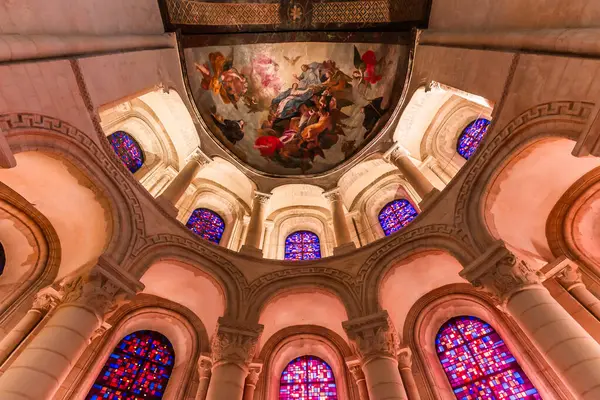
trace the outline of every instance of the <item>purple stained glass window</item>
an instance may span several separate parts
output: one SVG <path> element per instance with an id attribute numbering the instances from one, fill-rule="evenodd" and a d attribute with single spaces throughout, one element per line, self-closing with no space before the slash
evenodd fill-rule
<path id="1" fill-rule="evenodd" d="M 464 158 L 468 160 L 476 151 L 487 132 L 490 122 L 488 119 L 480 118 L 473 121 L 463 130 L 458 139 L 457 144 L 457 152 Z"/>
<path id="2" fill-rule="evenodd" d="M 281 375 L 279 400 L 337 400 L 337 390 L 334 376 L 331 367 L 322 360 L 314 356 L 302 356 L 291 361 Z"/>
<path id="3" fill-rule="evenodd" d="M 314 233 L 309 231 L 297 231 L 288 236 L 285 241 L 285 251 L 284 260 L 309 260 L 321 258 L 320 243 L 318 236 Z"/>
<path id="4" fill-rule="evenodd" d="M 194 210 L 187 223 L 186 226 L 195 233 L 205 239 L 214 243 L 219 244 L 223 235 L 225 228 L 225 221 L 217 214 L 209 209 L 199 208 Z"/>
<path id="5" fill-rule="evenodd" d="M 465 316 L 454 318 L 446 323 L 440 330 L 436 338 L 437 354 L 444 369 L 457 399 L 462 400 L 542 400 L 541 396 L 523 371 L 503 340 L 490 325 L 475 317 Z"/>
<path id="6" fill-rule="evenodd" d="M 131 135 L 123 131 L 118 131 L 108 136 L 108 139 L 118 157 L 120 158 L 124 165 L 128 168 L 130 172 L 134 173 L 140 169 L 144 161 L 144 156 L 140 146 Z"/>
<path id="7" fill-rule="evenodd" d="M 385 205 L 379 213 L 379 222 L 386 236 L 388 236 L 398 231 L 407 225 L 418 216 L 418 212 L 408 200 L 404 199 L 398 199 L 400 200 L 395 200 Z"/>
<path id="8" fill-rule="evenodd" d="M 155 400 L 162 399 L 174 364 L 174 354 L 172 346 L 166 337 L 156 331 L 138 331 L 123 338 L 112 352 L 97 378 L 85 400 L 99 400 L 103 399 L 118 400 Z"/>

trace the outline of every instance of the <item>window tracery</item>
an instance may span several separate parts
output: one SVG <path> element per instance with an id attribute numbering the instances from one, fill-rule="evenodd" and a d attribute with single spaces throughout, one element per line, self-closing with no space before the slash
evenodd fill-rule
<path id="1" fill-rule="evenodd" d="M 379 222 L 386 236 L 388 236 L 398 231 L 407 225 L 418 216 L 418 212 L 408 200 L 404 199 L 398 199 L 390 202 L 382 208 L 379 214 Z"/>
<path id="2" fill-rule="evenodd" d="M 319 238 L 315 233 L 308 231 L 297 231 L 287 236 L 285 243 L 285 249 L 284 260 L 309 260 L 321 258 L 320 242 Z"/>
<path id="3" fill-rule="evenodd" d="M 134 173 L 140 169 L 144 162 L 144 155 L 140 146 L 136 140 L 129 134 L 123 131 L 117 131 L 107 137 L 114 151 L 131 173 Z"/>
<path id="4" fill-rule="evenodd" d="M 330 366 L 318 357 L 307 355 L 295 359 L 290 362 L 281 374 L 279 400 L 337 400 L 337 389 L 333 372 Z"/>
<path id="5" fill-rule="evenodd" d="M 204 208 L 199 208 L 193 211 L 185 226 L 204 239 L 214 243 L 219 244 L 222 238 L 225 228 L 225 222 L 219 215 L 211 210 Z"/>
<path id="6" fill-rule="evenodd" d="M 457 142 L 457 152 L 464 158 L 468 160 L 476 151 L 488 130 L 489 126 L 491 122 L 484 118 L 478 118 L 467 125 L 460 135 Z"/>
<path id="7" fill-rule="evenodd" d="M 440 330 L 436 338 L 436 344 L 438 357 L 457 399 L 462 400 L 498 400 L 502 399 L 527 400 L 541 400 L 542 398 L 498 333 L 488 324 L 478 318 L 470 316 L 462 316 L 449 320 Z"/>
<path id="8" fill-rule="evenodd" d="M 157 400 L 162 399 L 174 365 L 174 352 L 171 344 L 166 337 L 156 331 L 138 331 L 124 337 L 110 355 L 87 396 L 85 400 L 99 400 L 103 399 L 120 400 Z"/>

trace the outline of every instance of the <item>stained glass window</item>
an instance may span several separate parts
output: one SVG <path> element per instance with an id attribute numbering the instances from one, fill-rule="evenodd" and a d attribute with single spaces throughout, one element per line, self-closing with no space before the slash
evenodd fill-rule
<path id="1" fill-rule="evenodd" d="M 320 243 L 318 236 L 314 233 L 309 231 L 297 231 L 288 236 L 285 241 L 285 251 L 284 260 L 309 260 L 321 258 Z"/>
<path id="2" fill-rule="evenodd" d="M 337 390 L 334 376 L 331 367 L 322 360 L 314 356 L 302 356 L 291 361 L 281 375 L 279 400 L 337 400 Z"/>
<path id="3" fill-rule="evenodd" d="M 407 225 L 418 216 L 418 212 L 408 200 L 404 199 L 398 199 L 386 204 L 379 213 L 379 222 L 386 236 L 388 236 L 398 231 Z"/>
<path id="4" fill-rule="evenodd" d="M 214 243 L 219 244 L 225 229 L 225 221 L 217 214 L 209 209 L 199 208 L 194 210 L 187 223 L 186 226 L 195 233 L 203 238 Z"/>
<path id="5" fill-rule="evenodd" d="M 451 319 L 440 330 L 436 338 L 437 354 L 444 369 L 457 399 L 462 400 L 538 400 L 542 398 L 520 366 L 502 339 L 490 325 L 475 317 L 464 316 Z"/>
<path id="6" fill-rule="evenodd" d="M 475 152 L 486 134 L 490 123 L 488 119 L 480 118 L 473 121 L 463 130 L 458 139 L 457 144 L 457 152 L 464 158 L 468 160 Z"/>
<path id="7" fill-rule="evenodd" d="M 3 272 L 5 267 L 6 261 L 6 257 L 4 248 L 1 242 L 0 244 L 0 274 L 1 276 Z"/>
<path id="8" fill-rule="evenodd" d="M 122 160 L 123 164 L 133 173 L 139 170 L 143 164 L 144 160 L 144 156 L 140 146 L 132 136 L 123 131 L 118 131 L 108 136 L 108 139 L 118 157 Z"/>
<path id="9" fill-rule="evenodd" d="M 97 378 L 85 400 L 99 400 L 103 399 L 116 400 L 155 400 L 162 399 L 174 365 L 174 351 L 168 339 L 160 333 L 153 331 L 138 331 L 124 337 L 112 352 Z"/>

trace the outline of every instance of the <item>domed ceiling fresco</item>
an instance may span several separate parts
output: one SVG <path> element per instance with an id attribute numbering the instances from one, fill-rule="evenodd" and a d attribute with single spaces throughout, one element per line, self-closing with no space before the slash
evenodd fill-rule
<path id="1" fill-rule="evenodd" d="M 272 176 L 306 175 L 321 174 L 331 170 L 356 154 L 382 131 L 399 102 L 407 77 L 414 40 L 410 28 L 421 25 L 428 10 L 427 5 L 418 1 L 274 1 L 228 3 L 169 0 L 163 6 L 166 27 L 179 31 L 180 50 L 184 75 L 187 79 L 188 91 L 207 129 L 221 146 L 237 159 L 258 172 Z M 410 8 L 398 9 L 399 3 L 413 4 Z"/>

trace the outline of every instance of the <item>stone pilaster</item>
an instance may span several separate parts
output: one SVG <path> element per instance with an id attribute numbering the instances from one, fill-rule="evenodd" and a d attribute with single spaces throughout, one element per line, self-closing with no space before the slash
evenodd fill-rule
<path id="1" fill-rule="evenodd" d="M 409 347 L 404 347 L 399 350 L 397 356 L 398 364 L 400 372 L 401 377 L 409 400 L 420 400 L 420 396 L 419 391 L 412 372 L 412 352 Z"/>
<path id="2" fill-rule="evenodd" d="M 359 400 L 369 400 L 368 390 L 364 373 L 361 365 L 359 360 L 355 360 L 347 362 L 347 366 L 350 372 L 353 377 L 358 389 L 359 395 Z"/>
<path id="3" fill-rule="evenodd" d="M 205 356 L 201 356 L 198 362 L 199 384 L 195 400 L 205 400 L 207 395 L 209 385 L 212 374 L 212 361 L 209 357 Z"/>
<path id="4" fill-rule="evenodd" d="M 561 285 L 584 307 L 600 321 L 600 301 L 592 292 L 588 290 L 582 279 L 582 274 L 578 266 L 574 262 L 569 260 L 567 266 L 560 271 L 556 276 L 556 278 Z"/>
<path id="5" fill-rule="evenodd" d="M 258 363 L 252 363 L 249 367 L 248 374 L 245 381 L 245 387 L 244 391 L 243 400 L 253 400 L 256 388 L 262 369 L 262 364 Z"/>

